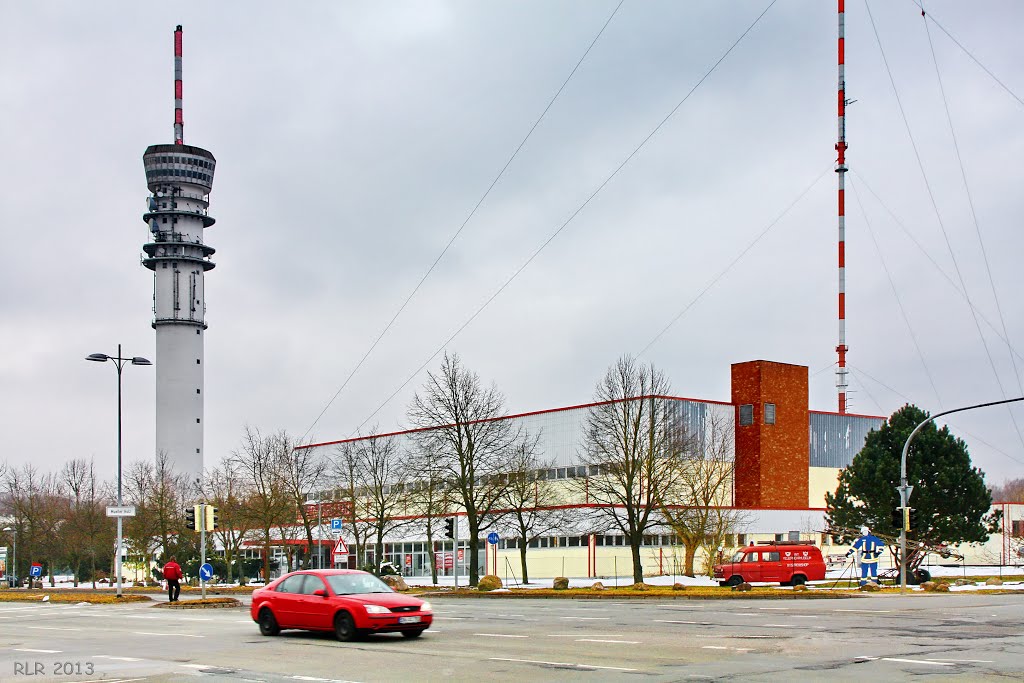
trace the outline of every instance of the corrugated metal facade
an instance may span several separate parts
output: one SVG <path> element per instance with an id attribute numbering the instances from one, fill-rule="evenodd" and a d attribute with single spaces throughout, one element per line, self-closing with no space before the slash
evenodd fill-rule
<path id="1" fill-rule="evenodd" d="M 843 468 L 851 464 L 854 457 L 861 449 L 870 430 L 880 428 L 884 422 L 883 418 L 811 412 L 809 416 L 809 463 L 811 467 Z"/>

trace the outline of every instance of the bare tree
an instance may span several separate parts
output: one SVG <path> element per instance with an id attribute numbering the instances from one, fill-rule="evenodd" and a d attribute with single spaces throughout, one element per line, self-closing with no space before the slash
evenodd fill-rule
<path id="1" fill-rule="evenodd" d="M 511 420 L 499 419 L 506 416 L 504 397 L 494 385 L 484 388 L 478 375 L 461 366 L 459 356 L 445 354 L 439 373 L 430 373 L 420 392 L 416 393 L 408 410 L 408 418 L 413 427 L 420 429 L 415 435 L 424 451 L 435 455 L 465 512 L 469 530 L 470 565 L 468 582 L 475 586 L 479 580 L 479 553 L 478 540 L 481 532 L 497 523 L 499 517 L 488 513 L 496 509 L 507 487 L 507 479 L 495 476 L 504 472 L 510 455 L 522 439 L 521 429 Z"/>
<path id="2" fill-rule="evenodd" d="M 290 456 L 291 444 L 284 433 L 265 435 L 255 428 L 246 425 L 241 447 L 232 454 L 232 461 L 247 491 L 245 511 L 252 527 L 260 530 L 262 535 L 264 564 L 263 573 L 264 580 L 270 582 L 270 558 L 274 539 L 271 532 L 295 521 L 295 511 L 294 500 L 289 494 L 282 475 L 282 463 Z"/>
<path id="3" fill-rule="evenodd" d="M 51 474 L 43 474 L 31 464 L 26 464 L 20 468 L 9 468 L 4 481 L 6 505 L 5 515 L 12 520 L 18 542 L 18 558 L 22 566 L 36 562 L 46 562 L 49 567 L 52 582 L 52 565 L 61 553 L 57 530 L 66 515 L 66 498 L 62 496 L 57 478 Z M 18 576 L 16 567 L 14 574 Z"/>
<path id="4" fill-rule="evenodd" d="M 424 444 L 418 444 L 411 456 L 409 469 L 415 473 L 415 477 L 408 485 L 408 505 L 422 521 L 427 542 L 427 546 L 431 552 L 430 565 L 433 585 L 437 585 L 438 579 L 436 556 L 433 551 L 436 520 L 450 512 L 453 503 L 450 482 L 446 479 L 438 457 L 424 448 Z"/>
<path id="5" fill-rule="evenodd" d="M 550 535 L 566 527 L 575 516 L 574 510 L 563 506 L 566 502 L 564 494 L 565 488 L 547 477 L 547 472 L 555 463 L 541 460 L 537 453 L 538 437 L 524 439 L 514 450 L 507 466 L 507 472 L 501 476 L 507 477 L 508 485 L 503 494 L 501 503 L 507 509 L 503 525 L 513 533 L 519 548 L 523 583 L 529 583 L 527 560 L 527 550 L 530 543 L 540 537 Z"/>
<path id="6" fill-rule="evenodd" d="M 375 566 L 378 570 L 384 555 L 384 539 L 387 534 L 410 524 L 407 486 L 411 475 L 408 456 L 400 449 L 398 440 L 392 436 L 376 437 L 376 426 L 368 438 L 353 442 L 360 488 L 363 495 L 359 498 L 360 509 L 357 514 L 365 520 L 374 538 Z"/>
<path id="7" fill-rule="evenodd" d="M 285 432 L 280 432 L 279 437 L 282 441 L 282 447 L 291 447 L 290 453 L 282 460 L 282 481 L 285 490 L 297 509 L 304 530 L 309 551 L 304 555 L 304 567 L 309 569 L 314 547 L 313 526 L 316 520 L 306 503 L 308 493 L 316 493 L 324 483 L 328 468 L 328 463 L 315 448 L 296 448 Z M 318 529 L 316 543 L 319 543 L 320 530 Z"/>
<path id="8" fill-rule="evenodd" d="M 741 520 L 740 512 L 732 508 L 732 487 L 734 467 L 733 447 L 734 427 L 732 419 L 710 411 L 703 421 L 692 430 L 682 425 L 676 425 L 671 431 L 674 443 L 665 460 L 666 465 L 672 472 L 671 480 L 674 484 L 671 488 L 659 487 L 659 508 L 666 525 L 670 527 L 684 545 L 684 573 L 688 576 L 695 576 L 694 564 L 697 552 L 703 548 L 707 556 L 714 557 L 718 547 L 724 543 L 726 536 L 733 533 Z"/>
<path id="9" fill-rule="evenodd" d="M 61 469 L 60 478 L 69 499 L 68 516 L 61 530 L 61 544 L 67 549 L 66 554 L 73 572 L 74 585 L 78 586 L 83 567 L 87 562 L 93 587 L 96 587 L 97 556 L 103 557 L 109 548 L 115 544 L 116 533 L 110 519 L 106 517 L 105 508 L 109 495 L 103 491 L 103 484 L 97 479 L 94 461 L 82 459 L 68 460 Z"/>
<path id="10" fill-rule="evenodd" d="M 228 583 L 233 580 L 234 564 L 242 554 L 241 547 L 247 535 L 253 529 L 251 516 L 246 513 L 247 491 L 237 463 L 232 460 L 225 460 L 217 467 L 207 472 L 202 482 L 204 496 L 207 502 L 218 509 L 218 528 L 213 533 L 224 549 Z M 240 583 L 245 584 L 244 573 L 239 566 Z"/>
<path id="11" fill-rule="evenodd" d="M 994 486 L 992 489 L 992 498 L 993 502 L 1024 503 L 1024 478 L 1006 479 L 1001 486 Z"/>
<path id="12" fill-rule="evenodd" d="M 670 436 L 670 417 L 663 397 L 669 393 L 669 384 L 663 373 L 650 366 L 639 365 L 632 357 L 624 356 L 611 366 L 595 391 L 595 404 L 588 412 L 580 461 L 597 474 L 584 479 L 569 480 L 569 484 L 593 503 L 594 523 L 622 531 L 631 549 L 634 583 L 643 582 L 641 551 L 644 534 L 661 522 L 658 512 L 664 493 L 675 486 L 676 469 L 671 466 L 671 452 L 674 444 Z"/>
<path id="13" fill-rule="evenodd" d="M 360 497 L 364 495 L 363 488 L 363 479 L 359 441 L 347 441 L 338 447 L 336 456 L 332 461 L 333 476 L 344 494 L 346 501 L 344 519 L 353 536 L 353 550 L 357 567 L 364 561 L 366 540 L 370 531 L 369 524 L 361 516 L 361 511 L 365 506 L 359 503 Z"/>

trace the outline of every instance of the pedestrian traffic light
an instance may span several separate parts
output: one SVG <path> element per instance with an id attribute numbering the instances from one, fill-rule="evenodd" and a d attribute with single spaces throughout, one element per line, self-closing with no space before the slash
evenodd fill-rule
<path id="1" fill-rule="evenodd" d="M 218 519 L 219 521 L 218 510 L 216 507 L 209 505 L 205 505 L 205 530 L 209 532 L 219 528 Z"/>
<path id="2" fill-rule="evenodd" d="M 198 506 L 186 508 L 185 515 L 186 527 L 192 530 L 198 530 L 197 517 Z"/>
<path id="3" fill-rule="evenodd" d="M 454 539 L 455 537 L 455 518 L 445 518 L 445 536 Z"/>

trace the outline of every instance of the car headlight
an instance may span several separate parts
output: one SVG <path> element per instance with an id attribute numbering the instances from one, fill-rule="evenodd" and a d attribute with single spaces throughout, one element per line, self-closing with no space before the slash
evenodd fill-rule
<path id="1" fill-rule="evenodd" d="M 379 605 L 367 604 L 363 606 L 368 614 L 389 614 L 390 610 L 387 608 Z"/>
<path id="2" fill-rule="evenodd" d="M 430 612 L 432 611 L 432 607 L 430 603 L 425 601 L 421 604 L 420 608 L 420 612 Z"/>

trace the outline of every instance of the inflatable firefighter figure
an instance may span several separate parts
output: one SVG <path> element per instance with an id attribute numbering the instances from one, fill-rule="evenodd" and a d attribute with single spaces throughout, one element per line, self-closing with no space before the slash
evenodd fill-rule
<path id="1" fill-rule="evenodd" d="M 870 577 L 873 582 L 877 583 L 877 567 L 885 545 L 881 539 L 870 533 L 869 527 L 863 526 L 861 530 L 861 535 L 854 543 L 852 548 L 846 553 L 847 557 L 859 550 L 861 573 L 860 586 L 865 585 Z"/>

